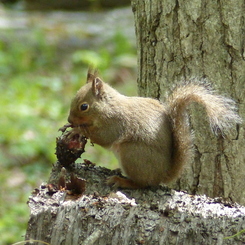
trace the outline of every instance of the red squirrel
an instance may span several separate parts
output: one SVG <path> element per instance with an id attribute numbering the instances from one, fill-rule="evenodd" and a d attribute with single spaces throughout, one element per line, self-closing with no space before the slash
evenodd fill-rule
<path id="1" fill-rule="evenodd" d="M 89 138 L 91 142 L 112 150 L 119 160 L 122 169 L 127 178 L 122 178 L 118 176 L 112 176 L 107 181 L 108 184 L 124 188 L 142 188 L 150 186 L 155 186 L 161 183 L 167 183 L 178 177 L 183 167 L 191 156 L 192 140 L 186 109 L 189 104 L 193 102 L 197 102 L 205 108 L 210 124 L 212 131 L 216 132 L 219 131 L 224 135 L 226 130 L 236 124 L 241 123 L 241 119 L 236 111 L 235 102 L 228 98 L 215 94 L 208 84 L 195 82 L 190 82 L 176 88 L 164 104 L 155 99 L 140 97 L 128 97 L 121 94 L 99 78 L 99 77 L 89 69 L 86 84 L 80 88 L 71 104 L 68 120 L 71 125 L 75 130 Z"/>

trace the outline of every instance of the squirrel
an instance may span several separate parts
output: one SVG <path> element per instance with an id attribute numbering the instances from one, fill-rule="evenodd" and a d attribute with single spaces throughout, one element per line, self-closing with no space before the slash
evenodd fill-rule
<path id="1" fill-rule="evenodd" d="M 128 97 L 121 94 L 99 78 L 96 73 L 89 69 L 87 77 L 87 82 L 77 93 L 71 103 L 70 111 L 68 121 L 73 129 L 84 135 L 91 140 L 91 142 L 112 150 L 119 160 L 120 165 L 124 173 L 127 177 L 112 176 L 107 180 L 107 184 L 117 187 L 134 189 L 152 186 L 156 186 L 162 183 L 166 184 L 179 176 L 183 167 L 190 158 L 192 154 L 192 138 L 188 119 L 187 106 L 194 101 L 200 104 L 205 108 L 210 124 L 212 131 L 217 134 L 220 131 L 224 136 L 226 131 L 235 124 L 240 124 L 242 120 L 237 113 L 235 102 L 231 99 L 215 94 L 208 83 L 204 82 L 190 82 L 176 87 L 165 103 L 162 103 L 155 99 L 142 97 Z"/>

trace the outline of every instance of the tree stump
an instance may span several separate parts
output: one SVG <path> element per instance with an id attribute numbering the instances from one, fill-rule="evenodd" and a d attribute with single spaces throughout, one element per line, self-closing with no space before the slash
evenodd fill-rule
<path id="1" fill-rule="evenodd" d="M 49 183 L 42 186 L 34 191 L 28 202 L 31 212 L 26 235 L 26 240 L 39 240 L 53 245 L 104 244 L 160 244 L 164 245 L 179 244 L 210 244 L 245 244 L 245 233 L 226 240 L 225 237 L 231 236 L 245 229 L 245 207 L 223 201 L 219 198 L 214 199 L 203 196 L 195 196 L 182 192 L 171 190 L 163 186 L 138 190 L 114 190 L 105 185 L 105 181 L 109 176 L 117 174 L 117 172 L 86 162 L 82 164 L 75 164 L 66 170 L 58 163 L 54 164 Z M 80 179 L 84 179 L 86 183 L 82 193 L 78 194 L 66 189 L 55 190 L 51 189 L 64 177 L 69 182 L 70 177 L 75 174 Z M 33 244 L 42 244 L 40 241 Z"/>

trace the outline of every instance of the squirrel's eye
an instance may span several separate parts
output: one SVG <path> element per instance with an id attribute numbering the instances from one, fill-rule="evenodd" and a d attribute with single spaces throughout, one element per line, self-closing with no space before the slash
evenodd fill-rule
<path id="1" fill-rule="evenodd" d="M 80 109 L 81 111 L 85 111 L 88 110 L 89 106 L 87 103 L 84 103 L 80 105 Z"/>

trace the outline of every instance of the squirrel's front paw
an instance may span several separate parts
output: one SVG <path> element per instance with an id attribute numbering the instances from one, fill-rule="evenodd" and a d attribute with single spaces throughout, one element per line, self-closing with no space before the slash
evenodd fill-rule
<path id="1" fill-rule="evenodd" d="M 118 187 L 122 188 L 137 189 L 141 187 L 141 186 L 137 184 L 131 180 L 126 178 L 122 178 L 118 176 L 114 175 L 114 176 L 109 177 L 106 181 L 107 184 L 114 187 L 115 188 L 120 188 Z"/>

